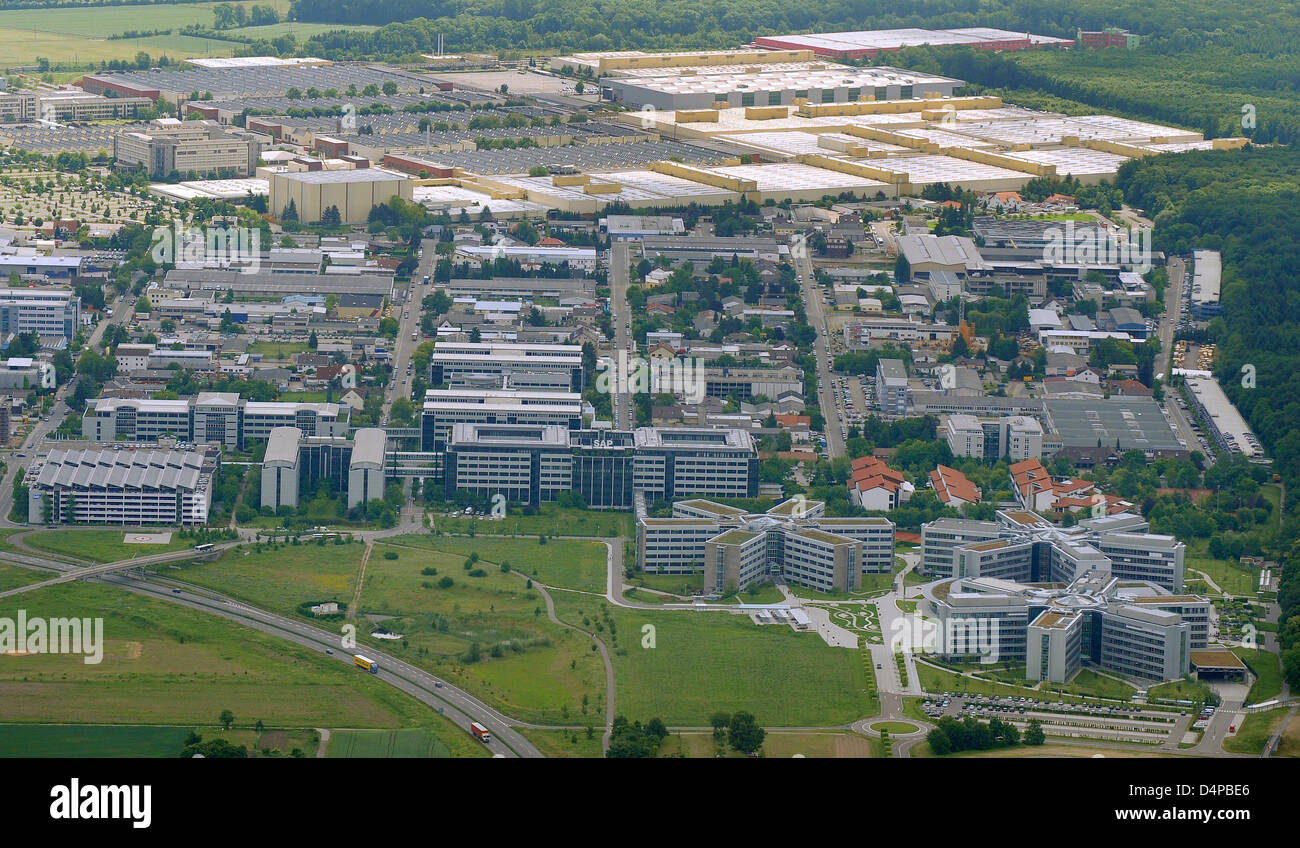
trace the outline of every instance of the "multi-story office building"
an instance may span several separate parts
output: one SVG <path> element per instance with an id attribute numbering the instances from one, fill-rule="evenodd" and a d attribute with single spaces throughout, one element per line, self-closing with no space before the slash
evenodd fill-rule
<path id="1" fill-rule="evenodd" d="M 1043 450 L 1043 427 L 1036 419 L 1026 416 L 1007 416 L 996 419 L 981 419 L 965 414 L 949 415 L 944 428 L 944 435 L 954 456 L 970 457 L 989 462 L 995 462 L 1007 456 L 1013 462 L 1041 458 Z"/>
<path id="2" fill-rule="evenodd" d="M 908 395 L 907 372 L 902 359 L 878 359 L 876 374 L 876 400 L 880 411 L 890 415 L 904 415 L 907 409 Z"/>
<path id="3" fill-rule="evenodd" d="M 297 508 L 300 497 L 311 495 L 320 480 L 326 479 L 344 490 L 348 509 L 383 497 L 385 484 L 384 473 L 386 434 L 381 428 L 363 428 L 356 431 L 354 438 L 304 436 L 302 430 L 291 426 L 274 427 L 268 440 L 261 475 L 261 504 L 276 509 L 283 506 Z"/>
<path id="4" fill-rule="evenodd" d="M 725 505 L 699 499 L 675 502 L 671 518 L 642 517 L 638 522 L 638 568 L 648 573 L 682 574 L 703 571 L 705 589 L 717 593 L 741 589 L 773 575 L 823 591 L 846 591 L 860 587 L 862 574 L 888 573 L 892 570 L 895 526 L 886 519 L 877 517 L 825 518 L 824 503 L 790 499 L 759 515 Z"/>
<path id="5" fill-rule="evenodd" d="M 153 120 L 146 132 L 121 132 L 114 138 L 114 156 L 118 167 L 127 168 L 143 167 L 150 177 L 161 179 L 175 172 L 184 175 L 192 172 L 202 176 L 226 173 L 241 178 L 255 173 L 260 154 L 260 144 L 253 134 L 235 133 L 213 121 L 181 121 L 172 117 Z"/>
<path id="6" fill-rule="evenodd" d="M 6 335 L 33 332 L 44 337 L 61 337 L 71 340 L 77 332 L 80 324 L 80 300 L 71 289 L 51 288 L 9 288 L 0 290 L 0 334 Z"/>
<path id="7" fill-rule="evenodd" d="M 126 525 L 201 525 L 207 522 L 211 493 L 211 479 L 218 466 L 219 454 L 214 448 L 188 450 L 53 450 L 32 467 L 26 479 L 29 490 L 29 515 L 46 523 L 96 523 Z"/>
<path id="8" fill-rule="evenodd" d="M 757 492 L 757 457 L 750 434 L 742 430 L 695 428 L 640 428 L 634 431 L 574 430 L 556 424 L 461 423 L 452 424 L 443 453 L 443 484 L 448 499 L 460 491 L 487 497 L 498 494 L 531 504 L 555 500 L 561 492 L 575 491 L 593 508 L 630 509 L 634 490 L 642 490 L 649 499 L 669 499 L 686 495 L 752 498 Z"/>
<path id="9" fill-rule="evenodd" d="M 1208 620 L 1209 600 L 1190 596 L 1172 596 L 1153 584 L 1123 583 L 1105 568 L 1083 573 L 1072 581 L 1030 585 L 1021 582 L 984 577 L 945 579 L 921 587 L 928 613 L 939 622 L 936 644 L 924 646 L 950 660 L 980 660 L 986 662 L 1025 662 L 1026 680 L 1066 683 L 1083 667 L 1089 665 L 1132 677 L 1154 680 L 1174 680 L 1187 674 L 1191 650 L 1206 645 L 1207 630 L 1199 625 L 1203 615 Z"/>
<path id="10" fill-rule="evenodd" d="M 430 358 L 431 384 L 454 389 L 470 387 L 483 388 L 485 379 L 507 377 L 509 387 L 521 389 L 556 390 L 554 375 L 565 375 L 568 379 L 568 391 L 581 392 L 583 385 L 582 347 L 574 345 L 440 342 Z M 535 375 L 549 375 L 540 385 L 530 380 Z"/>
<path id="11" fill-rule="evenodd" d="M 582 427 L 582 397 L 576 392 L 552 392 L 517 390 L 487 390 L 459 388 L 455 389 L 430 389 L 426 391 L 421 418 L 421 449 L 425 451 L 444 450 L 452 428 L 457 423 L 558 425 L 576 431 Z"/>
<path id="12" fill-rule="evenodd" d="M 634 487 L 644 492 L 649 499 L 669 499 L 691 495 L 741 498 L 757 494 L 758 462 L 752 437 L 747 431 L 736 429 L 716 429 L 697 427 L 646 427 L 633 430 L 636 457 Z"/>
<path id="13" fill-rule="evenodd" d="M 929 577 L 960 577 L 993 576 L 1025 582 L 1071 582 L 1086 572 L 1103 569 L 1120 579 L 1149 582 L 1175 593 L 1183 589 L 1185 545 L 1173 537 L 1146 533 L 1141 517 L 1118 515 L 1095 521 L 1089 519 L 1072 528 L 1057 528 L 1036 514 L 1020 510 L 999 511 L 997 523 L 943 518 L 922 525 L 922 573 Z"/>
<path id="14" fill-rule="evenodd" d="M 308 436 L 343 437 L 350 428 L 351 408 L 337 403 L 261 402 L 246 401 L 234 393 L 202 393 L 194 398 L 167 400 L 121 398 L 90 399 L 83 417 L 82 434 L 84 438 L 104 442 L 125 439 L 133 441 L 153 441 L 165 435 L 202 444 L 219 443 L 231 448 L 244 448 L 250 440 L 266 441 L 275 427 L 296 427 Z"/>

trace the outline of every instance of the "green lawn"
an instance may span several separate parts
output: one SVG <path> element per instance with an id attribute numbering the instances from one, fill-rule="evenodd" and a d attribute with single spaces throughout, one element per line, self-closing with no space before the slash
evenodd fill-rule
<path id="1" fill-rule="evenodd" d="M 1030 697 L 1044 700 L 1049 697 L 1070 702 L 1082 702 L 1082 698 L 1068 694 L 1062 696 L 1056 694 L 1056 687 L 1041 691 L 1022 686 L 1016 686 L 966 677 L 950 671 L 933 667 L 919 660 L 916 665 L 922 688 L 929 693 L 949 691 L 971 694 Z"/>
<path id="2" fill-rule="evenodd" d="M 1260 754 L 1283 718 L 1289 711 L 1290 707 L 1280 707 L 1265 712 L 1249 714 L 1245 717 L 1236 734 L 1223 740 L 1223 749 L 1229 753 Z"/>
<path id="3" fill-rule="evenodd" d="M 1251 670 L 1256 677 L 1245 702 L 1246 705 L 1256 704 L 1278 697 L 1282 690 L 1282 682 L 1280 658 L 1277 654 L 1260 649 L 1253 650 L 1240 648 L 1233 651 Z"/>
<path id="4" fill-rule="evenodd" d="M 648 588 L 684 596 L 688 596 L 695 591 L 703 590 L 703 573 L 698 573 L 687 575 L 651 574 L 639 573 L 626 580 L 630 585 Z"/>
<path id="5" fill-rule="evenodd" d="M 1082 669 L 1070 683 L 1064 686 L 1065 691 L 1072 694 L 1120 700 L 1130 700 L 1136 692 L 1136 688 L 1120 680 L 1100 674 L 1090 669 Z"/>
<path id="6" fill-rule="evenodd" d="M 289 359 L 295 354 L 305 352 L 310 349 L 306 342 L 280 342 L 256 341 L 249 344 L 247 350 L 251 354 L 261 354 L 266 360 Z"/>
<path id="7" fill-rule="evenodd" d="M 1148 689 L 1148 700 L 1177 700 L 1203 701 L 1212 694 L 1208 686 L 1193 680 L 1177 680 L 1159 684 Z"/>
<path id="8" fill-rule="evenodd" d="M 253 605 L 284 615 L 299 616 L 298 607 L 305 602 L 336 601 L 351 605 L 355 591 L 355 582 L 365 548 L 361 543 L 338 545 L 328 543 L 324 546 L 313 544 L 281 545 L 274 550 L 267 544 L 258 554 L 256 546 L 245 546 L 225 553 L 214 561 L 185 563 L 181 571 L 169 572 L 176 578 L 244 600 Z"/>
<path id="9" fill-rule="evenodd" d="M 279 400 L 285 402 L 320 403 L 328 402 L 328 393 L 321 391 L 299 391 L 297 392 L 285 392 L 280 394 Z"/>
<path id="10" fill-rule="evenodd" d="M 128 544 L 123 541 L 130 531 L 120 528 L 63 528 L 58 530 L 37 530 L 23 537 L 23 542 L 32 548 L 54 554 L 95 562 L 112 562 L 191 548 L 196 544 L 193 539 L 182 538 L 172 529 L 172 539 L 167 544 Z"/>
<path id="11" fill-rule="evenodd" d="M 884 721 L 870 725 L 871 729 L 880 732 L 884 731 L 894 735 L 908 734 L 917 731 L 919 727 L 910 723 L 894 721 Z"/>
<path id="12" fill-rule="evenodd" d="M 789 628 L 757 627 L 745 616 L 714 612 L 625 610 L 589 596 L 560 591 L 553 593 L 560 618 L 582 627 L 599 628 L 601 637 L 612 650 L 617 680 L 618 712 L 628 716 L 660 717 L 668 725 L 703 725 L 714 711 L 751 711 L 762 725 L 824 725 L 848 722 L 872 713 L 872 697 L 860 652 L 829 647 L 813 633 L 798 633 Z"/>
<path id="13" fill-rule="evenodd" d="M 359 634 L 363 642 L 380 644 L 383 650 L 427 669 L 489 702 L 507 714 L 538 723 L 602 723 L 605 695 L 603 666 L 588 637 L 548 621 L 538 589 L 528 589 L 523 573 L 506 573 L 481 559 L 470 571 L 463 567 L 466 557 L 459 553 L 378 544 L 367 565 L 357 614 L 381 622 L 390 632 L 402 634 L 402 640 L 374 642 L 363 627 Z M 398 559 L 385 559 L 384 552 L 397 552 Z M 442 588 L 442 578 L 451 578 L 453 586 Z M 471 655 L 476 645 L 480 654 L 476 661 Z M 471 576 L 478 569 L 483 576 Z"/>
<path id="14" fill-rule="evenodd" d="M 634 519 L 631 513 L 603 511 L 561 507 L 551 504 L 543 504 L 537 514 L 527 515 L 512 506 L 503 519 L 488 519 L 473 517 L 448 517 L 430 506 L 434 528 L 446 534 L 461 534 L 473 532 L 477 535 L 544 535 L 608 537 L 635 537 Z"/>
<path id="15" fill-rule="evenodd" d="M 1237 595 L 1255 596 L 1258 586 L 1258 571 L 1245 567 L 1234 561 L 1214 559 L 1208 555 L 1208 541 L 1200 539 L 1188 543 L 1185 558 L 1186 574 L 1190 577 L 1196 577 L 1195 571 L 1205 572 L 1224 592 Z"/>
<path id="16" fill-rule="evenodd" d="M 496 569 L 505 561 L 510 567 L 546 585 L 600 593 L 605 592 L 607 577 L 607 548 L 600 542 L 549 539 L 543 546 L 536 538 L 504 538 L 407 535 L 389 539 L 393 545 L 406 545 L 446 552 L 464 558 L 475 552 L 490 567 Z"/>

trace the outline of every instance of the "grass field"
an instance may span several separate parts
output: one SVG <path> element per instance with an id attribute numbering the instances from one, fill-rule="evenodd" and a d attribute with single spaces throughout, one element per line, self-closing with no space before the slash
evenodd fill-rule
<path id="1" fill-rule="evenodd" d="M 285 402 L 320 403 L 327 402 L 327 392 L 305 391 L 298 392 L 285 392 L 280 394 L 279 400 Z"/>
<path id="2" fill-rule="evenodd" d="M 195 545 L 194 540 L 181 538 L 174 531 L 171 540 L 165 544 L 127 544 L 123 540 L 129 531 L 122 528 L 108 528 L 78 529 L 67 528 L 58 530 L 41 530 L 32 532 L 23 538 L 23 542 L 31 548 L 54 554 L 95 562 L 112 562 L 191 548 Z"/>
<path id="3" fill-rule="evenodd" d="M 1244 703 L 1248 705 L 1255 704 L 1277 697 L 1281 693 L 1282 685 L 1280 658 L 1277 654 L 1263 650 L 1238 649 L 1234 651 L 1257 677 Z"/>
<path id="4" fill-rule="evenodd" d="M 459 534 L 474 532 L 477 536 L 492 535 L 547 535 L 609 537 L 635 537 L 635 528 L 632 514 L 559 507 L 553 504 L 543 504 L 536 515 L 526 515 L 517 511 L 508 512 L 504 518 L 496 520 L 468 517 L 449 517 L 436 513 L 432 515 L 434 528 L 444 533 Z"/>
<path id="5" fill-rule="evenodd" d="M 668 725 L 704 725 L 712 712 L 745 710 L 753 713 L 761 725 L 809 726 L 839 724 L 871 714 L 872 698 L 859 652 L 829 647 L 813 633 L 798 633 L 788 628 L 758 627 L 745 616 L 724 613 L 636 611 L 614 607 L 596 598 L 556 590 L 553 595 L 560 618 L 576 625 L 596 629 L 613 654 L 617 685 L 617 711 L 628 716 L 659 717 Z"/>
<path id="6" fill-rule="evenodd" d="M 703 590 L 703 573 L 687 575 L 649 574 L 638 574 L 627 580 L 629 584 L 685 596 L 689 595 L 694 591 Z"/>
<path id="7" fill-rule="evenodd" d="M 1208 541 L 1201 539 L 1188 542 L 1185 557 L 1185 567 L 1187 575 L 1195 577 L 1194 571 L 1204 572 L 1226 593 L 1237 595 L 1255 596 L 1258 585 L 1258 571 L 1242 566 L 1234 561 L 1214 559 L 1208 555 Z"/>
<path id="8" fill-rule="evenodd" d="M 526 578 L 520 573 L 506 573 L 482 560 L 471 570 L 464 569 L 464 554 L 378 544 L 367 565 L 357 615 L 383 621 L 385 628 L 404 637 L 399 641 L 384 641 L 382 649 L 424 667 L 494 704 L 507 714 L 538 723 L 602 724 L 605 696 L 603 665 L 587 637 L 555 624 L 545 616 L 544 602 L 536 589 L 526 589 Z M 453 579 L 452 587 L 439 586 L 444 576 Z M 382 556 L 388 550 L 399 554 L 394 561 Z M 484 573 L 479 577 L 470 576 L 478 568 Z M 437 574 L 424 574 L 425 569 L 435 569 Z M 479 659 L 471 657 L 476 645 Z"/>
<path id="9" fill-rule="evenodd" d="M 336 758 L 449 758 L 451 754 L 448 745 L 428 730 L 411 728 L 398 730 L 338 730 L 332 732 L 327 750 L 327 757 Z"/>
<path id="10" fill-rule="evenodd" d="M 248 546 L 225 553 L 215 561 L 186 563 L 182 570 L 170 572 L 171 576 L 245 600 L 254 605 L 280 614 L 298 616 L 298 606 L 304 602 L 340 601 L 350 605 L 353 599 L 356 578 L 364 551 L 364 545 L 356 543 L 343 545 L 284 545 L 275 550 L 265 547 L 260 554 Z"/>
<path id="11" fill-rule="evenodd" d="M 870 726 L 872 730 L 879 732 L 886 731 L 892 735 L 900 735 L 912 733 L 918 730 L 918 726 L 906 722 L 890 721 L 874 723 Z"/>
<path id="12" fill-rule="evenodd" d="M 392 545 L 410 545 L 449 553 L 463 558 L 475 553 L 492 568 L 499 569 L 501 562 L 508 562 L 512 568 L 547 585 L 600 593 L 605 592 L 607 575 L 607 549 L 603 543 L 571 540 L 549 540 L 544 546 L 535 538 L 497 538 L 418 535 L 409 535 L 391 538 Z"/>
<path id="13" fill-rule="evenodd" d="M 1072 694 L 1121 700 L 1129 700 L 1137 692 L 1136 688 L 1120 680 L 1107 676 L 1099 674 L 1089 669 L 1082 669 L 1069 684 L 1064 686 L 1065 691 Z"/>
<path id="14" fill-rule="evenodd" d="M 54 575 L 51 573 L 0 563 L 0 591 L 15 588 L 33 583 Z"/>
<path id="15" fill-rule="evenodd" d="M 295 354 L 308 351 L 310 346 L 305 342 L 280 342 L 256 341 L 249 344 L 247 351 L 251 353 L 261 354 L 265 359 L 289 359 Z"/>
<path id="16" fill-rule="evenodd" d="M 869 758 L 881 755 L 873 741 L 849 732 L 818 732 L 790 733 L 768 732 L 760 752 L 764 758 L 790 758 L 796 755 L 807 758 Z M 682 732 L 670 735 L 661 746 L 659 757 L 712 758 L 717 757 L 718 748 L 710 732 Z M 724 747 L 724 757 L 741 759 L 744 755 Z"/>
<path id="17" fill-rule="evenodd" d="M 1222 748 L 1229 753 L 1260 754 L 1282 719 L 1289 711 L 1289 707 L 1282 707 L 1263 712 L 1247 715 L 1235 735 L 1224 739 Z"/>
<path id="18" fill-rule="evenodd" d="M 172 724 L 184 727 L 215 724 L 224 709 L 233 711 L 237 725 L 250 725 L 260 720 L 273 727 L 324 727 L 391 728 L 435 725 L 445 721 L 414 700 L 332 658 L 214 616 L 100 585 L 68 582 L 0 602 L 0 616 L 14 618 L 20 607 L 31 617 L 103 617 L 103 661 L 87 665 L 81 655 L 45 654 L 0 658 L 0 715 L 9 723 Z"/>
<path id="19" fill-rule="evenodd" d="M 1208 686 L 1197 681 L 1191 680 L 1178 680 L 1159 684 L 1148 689 L 1148 699 L 1201 701 L 1205 700 L 1211 692 Z"/>
<path id="20" fill-rule="evenodd" d="M 603 731 L 602 726 L 595 726 L 590 740 L 585 731 L 520 729 L 520 733 L 537 747 L 546 757 L 563 758 L 603 758 L 604 754 L 601 748 L 601 738 Z"/>

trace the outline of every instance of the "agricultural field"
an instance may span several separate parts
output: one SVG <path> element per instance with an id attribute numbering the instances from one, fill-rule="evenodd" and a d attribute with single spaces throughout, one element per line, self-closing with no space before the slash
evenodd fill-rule
<path id="1" fill-rule="evenodd" d="M 87 665 L 82 655 L 39 654 L 6 657 L 0 665 L 0 713 L 8 724 L 131 724 L 174 725 L 184 728 L 215 725 L 223 709 L 232 711 L 237 726 L 248 727 L 260 720 L 272 728 L 338 727 L 395 729 L 443 722 L 415 700 L 326 656 L 223 619 L 103 585 L 69 582 L 0 601 L 0 616 L 14 618 L 21 607 L 29 617 L 103 617 L 102 662 Z"/>
<path id="2" fill-rule="evenodd" d="M 505 571 L 481 558 L 473 563 L 463 554 L 378 543 L 367 564 L 357 612 L 358 623 L 368 620 L 403 638 L 399 640 L 377 640 L 359 632 L 362 641 L 422 667 L 485 700 L 511 716 L 538 723 L 602 724 L 605 695 L 603 664 L 586 636 L 550 622 L 545 613 L 545 603 L 537 589 L 527 589 L 525 574 Z"/>
<path id="3" fill-rule="evenodd" d="M 157 57 L 166 54 L 176 58 L 192 56 L 228 56 L 241 46 L 238 42 L 180 35 L 180 28 L 193 24 L 211 27 L 214 22 L 213 9 L 218 3 L 179 3 L 169 4 L 9 10 L 0 12 L 0 66 L 33 65 L 42 57 L 57 65 L 63 63 L 82 65 L 117 59 L 132 60 L 140 50 Z M 154 35 L 128 39 L 109 39 L 105 37 L 132 31 L 141 32 L 172 29 L 171 35 Z M 289 0 L 256 0 L 264 5 L 272 5 L 283 16 L 288 12 Z M 262 37 L 240 28 L 231 34 Z M 234 5 L 253 6 L 251 1 Z M 270 26 L 249 29 L 275 29 Z"/>
<path id="4" fill-rule="evenodd" d="M 260 554 L 255 547 L 245 546 L 225 553 L 215 561 L 185 563 L 181 571 L 168 572 L 170 576 L 244 600 L 255 606 L 284 615 L 301 616 L 297 607 L 306 602 L 336 601 L 351 605 L 355 591 L 355 583 L 365 548 L 359 543 L 336 545 L 328 542 L 324 547 L 313 544 L 263 546 Z"/>
<path id="5" fill-rule="evenodd" d="M 607 576 L 607 550 L 604 544 L 597 542 L 549 539 L 544 546 L 535 538 L 493 538 L 421 535 L 407 535 L 390 540 L 393 545 L 407 545 L 445 552 L 462 558 L 475 554 L 495 568 L 506 562 L 513 569 L 545 585 L 601 593 L 605 592 Z"/>
<path id="6" fill-rule="evenodd" d="M 872 713 L 872 694 L 859 652 L 829 647 L 817 635 L 784 628 L 755 626 L 746 616 L 715 612 L 623 610 L 593 597 L 562 591 L 552 592 L 560 619 L 596 632 L 613 653 L 617 687 L 617 712 L 627 716 L 659 717 L 670 726 L 704 725 L 714 711 L 751 711 L 760 724 L 771 726 L 816 726 L 850 722 Z M 809 691 L 819 692 L 816 700 L 806 697 Z"/>
<path id="7" fill-rule="evenodd" d="M 193 548 L 194 539 L 182 538 L 174 532 L 170 541 L 163 544 L 130 544 L 123 541 L 131 530 L 120 528 L 68 529 L 57 530 L 36 530 L 22 537 L 21 541 L 33 549 L 56 555 L 94 562 L 112 562 Z"/>
<path id="8" fill-rule="evenodd" d="M 319 744 L 319 734 L 310 728 L 276 729 L 233 728 L 228 731 L 216 726 L 193 727 L 126 725 L 0 725 L 0 758 L 28 757 L 43 758 L 173 758 L 181 751 L 190 732 L 196 733 L 206 740 L 217 738 L 245 747 L 251 757 L 288 756 L 296 749 L 299 756 L 314 757 Z"/>
<path id="9" fill-rule="evenodd" d="M 452 754 L 447 744 L 428 730 L 411 728 L 399 730 L 338 730 L 331 733 L 326 756 L 333 758 L 448 758 Z"/>

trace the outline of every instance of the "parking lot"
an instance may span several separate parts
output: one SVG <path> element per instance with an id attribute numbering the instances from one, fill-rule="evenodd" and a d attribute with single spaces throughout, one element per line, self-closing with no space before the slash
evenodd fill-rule
<path id="1" fill-rule="evenodd" d="M 945 692 L 931 696 L 922 702 L 922 710 L 934 721 L 945 715 L 961 718 L 968 715 L 984 720 L 995 718 L 1017 725 L 1022 731 L 1031 719 L 1038 719 L 1047 735 L 1149 744 L 1163 744 L 1186 716 L 1187 712 L 1135 704 L 1072 704 L 1065 701 L 1012 696 L 963 695 L 958 693 Z"/>

